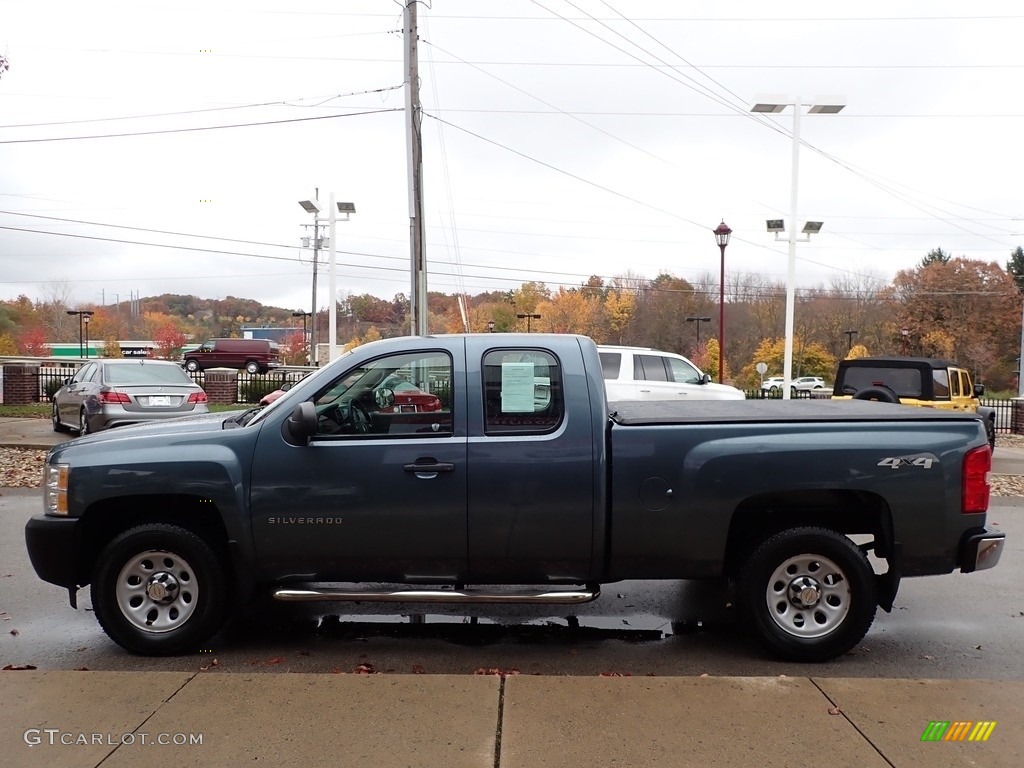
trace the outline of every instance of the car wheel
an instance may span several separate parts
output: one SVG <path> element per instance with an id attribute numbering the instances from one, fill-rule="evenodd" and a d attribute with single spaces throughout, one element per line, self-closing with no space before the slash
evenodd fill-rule
<path id="1" fill-rule="evenodd" d="M 833 530 L 813 527 L 787 529 L 772 536 L 756 549 L 741 573 L 738 584 L 739 595 L 748 624 L 766 647 L 780 657 L 791 661 L 814 662 L 829 660 L 849 651 L 863 638 L 873 622 L 876 608 L 875 575 L 865 554 L 847 537 Z"/>
<path id="2" fill-rule="evenodd" d="M 92 433 L 90 426 L 86 410 L 84 407 L 80 410 L 78 432 L 80 436 L 83 436 Z"/>
<path id="3" fill-rule="evenodd" d="M 260 369 L 258 364 L 254 362 L 248 362 L 245 367 L 246 372 L 250 374 L 257 374 Z"/>
<path id="4" fill-rule="evenodd" d="M 59 414 L 56 402 L 52 403 L 52 413 L 51 418 L 53 430 L 58 433 L 67 433 L 72 431 L 60 421 Z"/>
<path id="5" fill-rule="evenodd" d="M 190 359 L 185 364 L 185 369 L 190 372 L 195 372 L 199 370 L 200 366 L 196 360 Z"/>
<path id="6" fill-rule="evenodd" d="M 170 655 L 192 650 L 212 637 L 221 627 L 226 616 L 226 576 L 216 553 L 207 542 L 189 530 L 171 524 L 149 524 L 130 529 L 113 539 L 100 553 L 92 581 L 91 592 L 94 611 L 101 626 L 111 639 L 130 652 L 143 655 Z"/>

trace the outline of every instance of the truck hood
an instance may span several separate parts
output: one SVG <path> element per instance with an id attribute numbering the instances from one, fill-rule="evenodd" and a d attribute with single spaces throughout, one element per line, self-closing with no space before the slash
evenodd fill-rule
<path id="1" fill-rule="evenodd" d="M 244 410 L 212 413 L 184 417 L 163 421 L 122 426 L 81 437 L 60 445 L 84 446 L 147 436 L 172 436 L 216 430 L 233 427 L 234 423 L 225 425 L 225 423 L 238 417 Z"/>

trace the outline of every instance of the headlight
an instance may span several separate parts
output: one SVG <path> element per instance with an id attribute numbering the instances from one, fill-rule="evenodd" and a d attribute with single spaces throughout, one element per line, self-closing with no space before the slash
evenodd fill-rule
<path id="1" fill-rule="evenodd" d="M 70 473 L 70 466 L 66 464 L 47 464 L 44 470 L 44 505 L 46 514 L 55 515 L 68 515 L 68 485 Z"/>

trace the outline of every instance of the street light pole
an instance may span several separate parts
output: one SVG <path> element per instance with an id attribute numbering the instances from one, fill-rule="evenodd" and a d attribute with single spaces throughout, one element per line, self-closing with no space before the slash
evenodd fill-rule
<path id="1" fill-rule="evenodd" d="M 87 324 L 94 312 L 90 310 L 67 310 L 66 315 L 73 316 L 77 315 L 79 320 L 79 357 L 87 357 L 83 343 L 83 322 Z M 87 341 L 87 334 L 86 336 L 86 343 Z"/>
<path id="2" fill-rule="evenodd" d="M 906 356 L 908 355 L 908 338 L 910 334 L 910 329 L 903 327 L 901 331 L 903 347 L 903 355 Z"/>
<path id="3" fill-rule="evenodd" d="M 852 337 L 858 333 L 858 330 L 847 330 L 843 332 L 848 338 L 848 354 L 852 347 Z"/>
<path id="4" fill-rule="evenodd" d="M 699 348 L 700 345 L 700 324 L 703 322 L 710 322 L 712 318 L 708 317 L 687 317 L 686 320 L 688 322 L 696 322 L 696 343 Z"/>
<path id="5" fill-rule="evenodd" d="M 311 360 L 308 353 L 309 338 L 307 334 L 307 318 L 310 317 L 311 313 L 302 310 L 292 312 L 292 317 L 301 317 L 303 324 L 303 344 L 307 346 L 307 361 Z"/>
<path id="6" fill-rule="evenodd" d="M 754 105 L 751 111 L 757 113 L 780 113 L 788 106 L 793 106 L 791 193 L 791 225 L 789 235 L 784 352 L 784 370 L 783 399 L 790 399 L 791 392 L 794 321 L 797 228 L 798 214 L 798 181 L 800 130 L 800 119 L 803 107 L 802 99 L 798 96 L 792 99 L 784 96 L 784 100 L 776 98 Z M 809 113 L 836 114 L 846 106 L 830 98 L 831 103 L 810 105 Z"/>
<path id="7" fill-rule="evenodd" d="M 531 319 L 540 319 L 542 315 L 535 313 L 517 313 L 516 317 L 519 319 L 527 319 L 527 332 L 530 333 L 531 331 Z"/>
<path id="8" fill-rule="evenodd" d="M 91 316 L 94 313 L 90 311 L 83 314 L 84 329 L 85 347 L 85 358 L 88 359 L 90 355 L 88 330 Z"/>
<path id="9" fill-rule="evenodd" d="M 713 231 L 720 249 L 720 288 L 719 321 L 718 339 L 719 353 L 719 370 L 718 383 L 724 383 L 725 341 L 724 304 L 725 262 L 725 249 L 728 244 L 732 230 L 725 223 L 723 219 L 719 226 Z M 698 325 L 698 338 L 699 336 L 699 323 Z"/>

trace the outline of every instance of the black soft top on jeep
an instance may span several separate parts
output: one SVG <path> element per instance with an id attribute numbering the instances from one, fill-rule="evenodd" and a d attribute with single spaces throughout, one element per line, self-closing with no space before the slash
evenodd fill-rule
<path id="1" fill-rule="evenodd" d="M 883 386 L 892 390 L 901 398 L 911 398 L 923 400 L 948 399 L 948 383 L 945 395 L 936 395 L 932 371 L 945 371 L 951 368 L 960 368 L 957 364 L 949 360 L 921 357 L 895 357 L 881 356 L 849 359 L 840 361 L 834 385 L 833 396 L 849 395 L 869 388 Z"/>

